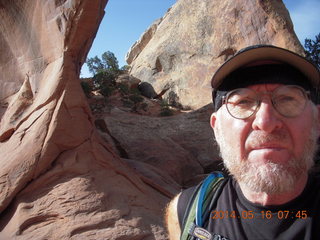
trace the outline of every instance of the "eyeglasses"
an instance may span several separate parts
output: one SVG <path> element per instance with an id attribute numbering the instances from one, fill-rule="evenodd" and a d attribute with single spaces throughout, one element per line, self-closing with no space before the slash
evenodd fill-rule
<path id="1" fill-rule="evenodd" d="M 248 88 L 242 88 L 236 89 L 227 93 L 223 98 L 223 104 L 225 104 L 228 111 L 231 116 L 237 119 L 246 119 L 250 117 L 255 114 L 258 110 L 261 104 L 261 100 L 263 95 L 270 95 L 272 104 L 275 110 L 280 114 L 285 117 L 291 118 L 299 116 L 303 111 L 309 98 L 310 93 L 306 91 L 302 88 L 298 86 L 294 85 L 284 85 L 277 88 L 271 92 L 256 92 Z"/>

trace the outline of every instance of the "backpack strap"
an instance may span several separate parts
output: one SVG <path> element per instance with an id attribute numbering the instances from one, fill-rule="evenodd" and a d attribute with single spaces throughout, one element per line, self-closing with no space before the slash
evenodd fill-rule
<path id="1" fill-rule="evenodd" d="M 201 185 L 201 184 L 194 186 L 184 190 L 181 193 L 178 200 L 177 210 L 180 229 L 183 229 L 186 223 L 188 215 L 187 213 L 189 212 L 192 206 L 192 204 L 194 200 Z"/>
<path id="2" fill-rule="evenodd" d="M 197 237 L 201 239 L 213 239 L 210 233 L 203 228 L 208 221 L 211 209 L 216 206 L 217 200 L 227 180 L 221 172 L 214 172 L 207 177 L 203 182 L 198 185 L 189 200 L 188 205 L 185 212 L 183 220 L 182 229 L 181 240 L 190 240 L 195 238 L 193 237 Z M 205 236 L 209 234 L 209 238 Z"/>

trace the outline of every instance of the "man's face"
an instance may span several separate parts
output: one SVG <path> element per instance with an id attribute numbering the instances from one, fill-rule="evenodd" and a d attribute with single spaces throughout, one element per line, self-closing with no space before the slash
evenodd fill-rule
<path id="1" fill-rule="evenodd" d="M 316 151 L 317 141 L 319 134 L 319 118 L 317 108 L 309 101 L 301 114 L 297 117 L 289 118 L 280 115 L 273 107 L 269 96 L 264 96 L 259 109 L 255 114 L 249 118 L 244 120 L 233 118 L 227 111 L 225 104 L 216 112 L 211 116 L 211 123 L 226 167 L 239 183 L 241 183 L 254 192 L 276 193 L 287 192 L 293 189 L 296 183 L 302 175 L 306 175 L 313 163 L 313 158 Z M 261 84 L 247 87 L 257 92 L 271 92 L 281 84 Z"/>

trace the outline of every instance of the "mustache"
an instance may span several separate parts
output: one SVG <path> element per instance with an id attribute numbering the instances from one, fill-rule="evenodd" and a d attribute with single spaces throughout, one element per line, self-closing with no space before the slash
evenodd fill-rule
<path id="1" fill-rule="evenodd" d="M 267 133 L 263 131 L 255 130 L 257 131 L 252 131 L 248 136 L 246 143 L 246 145 L 251 147 L 252 148 L 262 146 L 266 144 L 279 144 L 280 146 L 289 144 L 291 142 L 289 134 L 286 130 L 282 129 L 277 129 L 270 133 Z"/>

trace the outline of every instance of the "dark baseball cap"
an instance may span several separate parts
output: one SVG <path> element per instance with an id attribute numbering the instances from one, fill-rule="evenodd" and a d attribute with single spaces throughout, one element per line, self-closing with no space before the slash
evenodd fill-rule
<path id="1" fill-rule="evenodd" d="M 261 65 L 263 64 L 267 64 L 276 62 L 290 65 L 295 68 L 299 70 L 302 74 L 306 76 L 310 83 L 313 87 L 318 88 L 320 80 L 320 73 L 318 68 L 313 63 L 309 61 L 304 57 L 297 54 L 289 50 L 271 45 L 255 45 L 243 49 L 238 52 L 232 57 L 225 62 L 214 74 L 211 81 L 211 85 L 213 89 L 219 89 L 219 87 L 227 76 L 234 71 L 240 68 L 257 63 Z"/>

